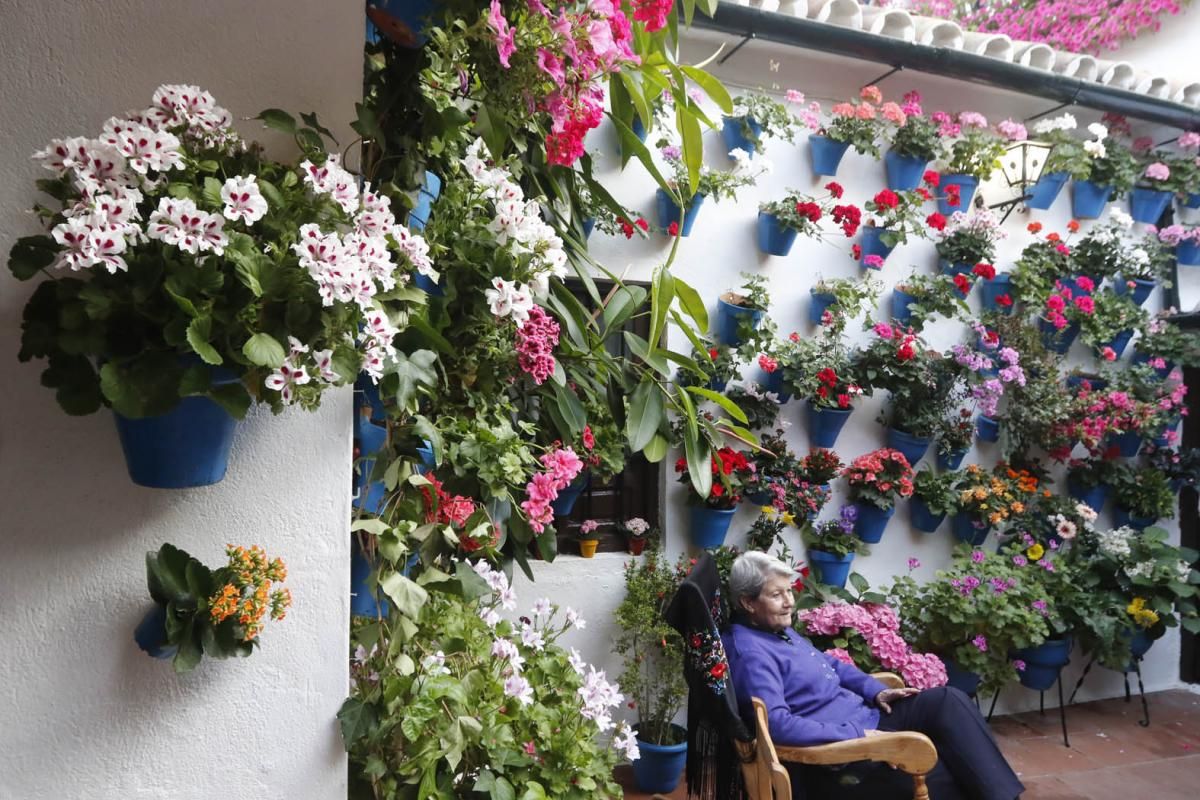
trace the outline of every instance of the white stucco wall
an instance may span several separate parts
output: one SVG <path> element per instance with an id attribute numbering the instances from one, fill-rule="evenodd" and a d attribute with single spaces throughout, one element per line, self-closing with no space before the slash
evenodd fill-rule
<path id="1" fill-rule="evenodd" d="M 758 202 L 782 196 L 789 187 L 820 195 L 826 179 L 814 182 L 803 133 L 795 144 L 768 142 L 767 153 L 775 171 L 733 202 L 705 203 L 691 236 L 682 240 L 672 272 L 698 289 L 715 319 L 717 295 L 741 284 L 740 271 L 769 276 L 772 313 L 782 335 L 794 330 L 806 335 L 813 331 L 807 320 L 810 288 L 818 278 L 856 277 L 863 273 L 849 255 L 850 240 L 838 239 L 834 246 L 800 238 L 787 258 L 760 254 L 754 237 Z M 713 71 L 730 85 L 775 90 L 798 89 L 824 105 L 856 94 L 859 87 L 883 74 L 887 68 L 753 41 Z M 621 556 L 605 553 L 590 561 L 565 553 L 552 565 L 539 565 L 537 586 L 523 588 L 522 602 L 543 594 L 585 611 L 589 628 L 572 641 L 588 658 L 617 675 L 622 665 L 610 646 L 615 629 L 610 614 L 622 596 Z M 947 523 L 934 535 L 911 530 L 906 502 L 902 502 L 880 544 L 871 546 L 871 555 L 857 558 L 853 567 L 877 587 L 904 573 L 909 555 L 921 560 L 916 578 L 926 581 L 949 562 L 955 541 Z M 904 71 L 881 84 L 886 97 L 896 99 L 913 87 L 923 93 L 926 110 L 978 110 L 995 122 L 1010 116 L 1019 120 L 1053 107 L 1049 101 Z M 654 222 L 654 183 L 636 163 L 620 173 L 613 132 L 606 125 L 592 134 L 588 148 L 601 156 L 597 173 L 616 197 Z M 589 247 L 594 258 L 619 274 L 629 265 L 628 277 L 646 280 L 669 253 L 670 239 L 659 234 L 639 242 L 593 234 Z M 845 462 L 885 444 L 884 429 L 875 421 L 887 393 L 860 402 L 835 447 Z M 996 266 L 1007 272 L 1022 248 L 1033 239 L 1024 229 L 1032 218 L 1064 234 L 1071 208 L 1067 189 L 1050 210 L 1012 214 L 1005 227 L 1010 237 L 1000 245 Z M 670 468 L 678 454 L 671 453 L 664 463 L 666 546 L 670 557 L 689 548 L 686 496 Z M 835 179 L 846 188 L 846 199 L 860 206 L 884 186 L 883 164 L 850 152 Z M 1178 686 L 1179 637 L 1173 632 L 1155 644 L 1142 668 L 1148 691 Z M 916 241 L 897 248 L 877 276 L 888 286 L 911 274 L 913 266 L 928 274 L 937 270 L 933 242 Z M 1094 668 L 1078 697 L 1085 699 L 1114 696 L 1124 691 L 1120 674 Z M 787 439 L 801 455 L 810 448 L 801 403 L 794 400 L 784 406 L 780 418 L 792 423 Z M 736 40 L 713 34 L 693 34 L 685 48 L 685 57 L 694 62 L 711 54 L 722 41 L 727 53 Z M 941 321 L 925 330 L 930 344 L 941 349 L 961 340 L 963 325 Z M 1037 693 L 1015 687 L 1005 691 L 998 707 L 1001 711 L 1037 707 Z M 725 542 L 741 546 L 758 509 L 746 503 L 735 518 Z M 730 166 L 719 131 L 705 133 L 706 162 L 717 169 Z M 991 466 L 999 457 L 997 445 L 984 443 L 973 450 L 965 462 Z M 1064 677 L 1068 693 L 1083 667 L 1083 655 L 1076 651 Z M 836 482 L 826 517 L 845 499 L 843 482 Z M 890 318 L 890 287 L 883 292 L 876 318 Z M 1136 132 L 1165 138 L 1176 133 L 1134 124 Z M 1082 126 L 1099 119 L 1100 113 L 1074 108 Z M 1071 354 L 1073 363 L 1091 364 L 1090 357 L 1078 343 Z M 684 352 L 691 348 L 682 334 L 674 330 L 670 345 Z M 788 538 L 794 554 L 804 554 L 797 531 Z M 867 337 L 852 322 L 846 335 L 865 341 Z M 753 365 L 742 368 L 744 377 L 753 378 L 759 370 Z M 1158 290 L 1145 306 L 1157 310 L 1160 302 Z M 969 299 L 973 309 L 979 309 L 978 288 Z M 1168 522 L 1174 540 L 1178 542 L 1178 527 Z"/>
<path id="2" fill-rule="evenodd" d="M 341 798 L 345 796 L 345 759 L 334 717 L 347 689 L 348 542 L 351 399 L 349 389 L 330 394 L 319 413 L 254 414 L 240 427 L 226 481 L 209 488 L 162 492 L 136 487 L 128 480 L 110 414 L 68 418 L 38 381 L 42 365 L 16 363 L 21 310 L 34 285 L 14 282 L 5 269 L 0 280 L 0 326 L 5 378 L 0 384 L 0 714 L 0 799 L 59 800 L 63 798 L 209 800 L 216 797 Z M 186 3 L 116 0 L 102 3 L 6 2 L 0 31 L 0 103 L 6 143 L 0 157 L 0 242 L 6 251 L 16 237 L 36 231 L 29 209 L 40 170 L 28 156 L 52 137 L 95 133 L 108 116 L 145 106 L 159 83 L 195 83 L 211 91 L 239 119 L 271 106 L 317 113 L 341 133 L 361 92 L 362 9 L 320 0 Z M 177 678 L 168 663 L 147 658 L 133 643 L 132 630 L 148 606 L 143 554 L 169 540 L 212 566 L 221 563 L 225 542 L 259 544 L 287 561 L 295 605 L 284 622 L 268 626 L 261 649 L 250 660 L 207 661 L 192 674 Z M 291 158 L 287 143 L 270 138 L 276 156 Z M 247 137 L 260 136 L 257 122 L 239 124 Z"/>

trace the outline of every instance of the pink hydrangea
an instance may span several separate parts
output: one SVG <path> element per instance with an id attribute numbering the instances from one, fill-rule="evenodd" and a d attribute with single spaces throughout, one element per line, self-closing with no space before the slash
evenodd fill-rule
<path id="1" fill-rule="evenodd" d="M 1160 162 L 1156 162 L 1147 166 L 1145 172 L 1145 177 L 1151 180 L 1164 181 L 1170 177 L 1170 171 L 1166 164 Z"/>

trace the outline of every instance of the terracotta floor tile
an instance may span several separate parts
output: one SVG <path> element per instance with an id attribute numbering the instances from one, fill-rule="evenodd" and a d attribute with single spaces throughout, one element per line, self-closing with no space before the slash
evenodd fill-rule
<path id="1" fill-rule="evenodd" d="M 1090 800 L 1087 795 L 1082 794 L 1063 783 L 1056 776 L 1045 776 L 1037 778 L 1022 779 L 1027 791 L 1021 795 L 1021 800 Z"/>
<path id="2" fill-rule="evenodd" d="M 1194 798 L 1200 786 L 1200 754 L 1172 761 L 1167 765 L 1152 763 L 1130 767 L 1126 771 L 1143 781 L 1157 787 L 1156 800 L 1166 800 L 1166 798 Z"/>
<path id="3" fill-rule="evenodd" d="M 1159 788 L 1137 776 L 1132 771 L 1138 767 L 1115 767 L 1101 770 L 1074 772 L 1059 776 L 1059 780 L 1070 789 L 1091 800 L 1167 800 Z M 1171 800 L 1183 800 L 1177 796 Z"/>
<path id="4" fill-rule="evenodd" d="M 1008 740 L 1000 744 L 1001 748 L 1013 769 L 1024 779 L 1050 775 L 1058 775 L 1068 772 L 1094 770 L 1103 767 L 1103 763 L 1095 760 L 1073 748 L 1064 747 L 1060 737 L 1037 737 L 1017 740 Z"/>

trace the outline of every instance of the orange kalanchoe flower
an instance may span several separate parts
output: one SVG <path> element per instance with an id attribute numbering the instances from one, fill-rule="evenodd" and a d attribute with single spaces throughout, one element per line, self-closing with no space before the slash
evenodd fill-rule
<path id="1" fill-rule="evenodd" d="M 240 592 L 233 584 L 225 584 L 220 592 L 209 600 L 210 608 L 210 614 L 214 623 L 218 625 L 237 611 Z"/>

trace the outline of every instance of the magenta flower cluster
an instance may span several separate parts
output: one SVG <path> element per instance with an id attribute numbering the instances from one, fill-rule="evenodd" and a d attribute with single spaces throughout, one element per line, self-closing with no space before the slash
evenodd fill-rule
<path id="1" fill-rule="evenodd" d="M 546 526 L 552 523 L 554 513 L 551 505 L 558 497 L 558 493 L 572 483 L 583 469 L 583 462 L 571 447 L 549 451 L 539 459 L 544 471 L 535 473 L 526 487 L 527 499 L 521 503 L 521 508 L 525 512 L 531 529 L 538 534 L 544 532 Z"/>
<path id="2" fill-rule="evenodd" d="M 866 642 L 872 654 L 884 669 L 900 672 L 908 686 L 922 689 L 945 685 L 947 681 L 945 666 L 936 655 L 914 652 L 898 633 L 899 620 L 894 610 L 885 605 L 865 604 L 828 603 L 817 608 L 801 611 L 797 617 L 811 635 L 838 636 L 845 629 L 850 629 L 860 634 Z M 832 648 L 826 653 L 851 664 L 855 663 L 843 648 Z"/>
<path id="3" fill-rule="evenodd" d="M 559 341 L 560 325 L 540 307 L 535 305 L 530 311 L 528 320 L 517 329 L 515 341 L 519 367 L 525 372 L 530 375 L 536 384 L 540 385 L 554 374 L 556 363 L 552 353 Z"/>

